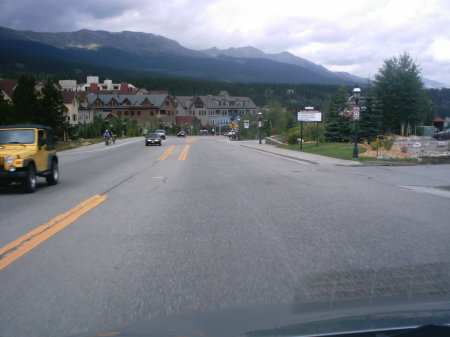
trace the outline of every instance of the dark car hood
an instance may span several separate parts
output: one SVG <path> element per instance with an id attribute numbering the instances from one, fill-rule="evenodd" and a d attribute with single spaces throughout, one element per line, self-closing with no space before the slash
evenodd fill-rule
<path id="1" fill-rule="evenodd" d="M 244 336 L 264 337 L 277 336 L 316 336 L 320 334 L 389 329 L 394 328 L 400 331 L 404 328 L 416 327 L 431 324 L 450 324 L 450 297 L 442 301 L 399 304 L 391 303 L 385 305 L 367 306 L 356 305 L 356 303 L 341 303 L 330 310 L 328 303 L 277 305 L 247 308 L 219 310 L 211 312 L 204 312 L 175 316 L 156 318 L 123 327 L 89 333 L 75 336 L 81 337 L 96 336 L 113 336 L 132 337 L 157 336 L 161 337 L 186 336 L 213 336 L 217 337 Z"/>

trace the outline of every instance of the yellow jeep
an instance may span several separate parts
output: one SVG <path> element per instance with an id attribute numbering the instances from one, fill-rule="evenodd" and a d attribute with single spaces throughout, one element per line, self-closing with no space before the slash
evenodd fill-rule
<path id="1" fill-rule="evenodd" d="M 7 185 L 14 182 L 20 183 L 25 192 L 31 193 L 36 190 L 37 180 L 37 176 L 46 178 L 47 184 L 52 185 L 57 184 L 59 179 L 58 160 L 57 156 L 51 128 L 40 125 L 11 125 L 7 126 L 0 126 L 0 185 Z"/>

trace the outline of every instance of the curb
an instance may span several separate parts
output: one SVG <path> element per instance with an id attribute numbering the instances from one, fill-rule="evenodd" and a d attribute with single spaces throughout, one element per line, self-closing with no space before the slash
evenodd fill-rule
<path id="1" fill-rule="evenodd" d="M 253 150 L 271 154 L 287 158 L 295 160 L 312 164 L 319 164 L 319 163 L 312 161 L 304 159 L 300 159 L 300 158 L 283 154 L 282 154 L 275 152 L 261 149 L 257 149 L 253 147 L 245 145 L 240 144 L 241 147 L 248 148 Z"/>

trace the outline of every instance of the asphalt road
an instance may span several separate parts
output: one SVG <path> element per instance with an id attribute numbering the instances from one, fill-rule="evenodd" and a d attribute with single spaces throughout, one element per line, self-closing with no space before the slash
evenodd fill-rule
<path id="1" fill-rule="evenodd" d="M 192 312 L 327 299 L 331 279 L 350 279 L 346 297 L 366 291 L 361 285 L 368 273 L 376 271 L 384 285 L 397 284 L 388 291 L 405 291 L 392 275 L 409 273 L 410 278 L 420 274 L 420 292 L 440 293 L 442 272 L 447 273 L 450 253 L 449 198 L 446 192 L 450 184 L 450 165 L 399 167 L 349 167 L 310 164 L 255 151 L 220 137 L 202 137 L 183 139 L 169 137 L 161 147 L 146 147 L 142 138 L 120 140 L 113 146 L 95 145 L 60 153 L 60 184 L 46 187 L 43 180 L 34 194 L 23 194 L 14 187 L 0 188 L 0 248 L 10 243 L 96 195 L 107 198 L 43 242 L 0 270 L 0 337 L 40 336 L 51 337 L 114 329 L 119 326 L 152 318 Z"/>

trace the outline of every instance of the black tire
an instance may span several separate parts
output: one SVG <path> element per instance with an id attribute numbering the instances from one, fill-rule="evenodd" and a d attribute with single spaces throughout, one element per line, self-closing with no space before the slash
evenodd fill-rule
<path id="1" fill-rule="evenodd" d="M 160 146 L 163 144 L 159 143 L 159 147 Z"/>
<path id="2" fill-rule="evenodd" d="M 51 168 L 50 170 L 50 174 L 46 176 L 46 180 L 48 185 L 55 185 L 58 183 L 59 177 L 59 172 L 58 163 L 56 160 L 52 160 Z"/>
<path id="3" fill-rule="evenodd" d="M 30 164 L 27 168 L 26 171 L 26 175 L 24 179 L 22 181 L 22 187 L 25 193 L 31 193 L 35 192 L 37 184 L 36 170 L 35 169 L 34 165 Z"/>

